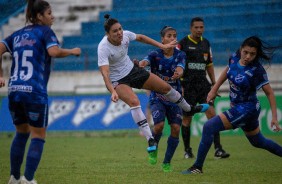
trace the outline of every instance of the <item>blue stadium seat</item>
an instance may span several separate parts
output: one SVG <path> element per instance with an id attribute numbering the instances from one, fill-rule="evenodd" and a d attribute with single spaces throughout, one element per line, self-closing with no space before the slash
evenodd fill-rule
<path id="1" fill-rule="evenodd" d="M 178 40 L 189 34 L 190 20 L 192 17 L 199 16 L 204 18 L 205 22 L 205 30 L 204 37 L 210 40 L 213 51 L 215 65 L 226 65 L 229 56 L 237 50 L 243 40 L 247 37 L 253 35 L 258 35 L 271 44 L 282 45 L 282 23 L 281 19 L 282 5 L 282 0 L 255 0 L 251 1 L 239 0 L 234 1 L 222 0 L 210 0 L 194 1 L 180 0 L 176 1 L 166 0 L 113 0 L 113 11 L 101 12 L 98 22 L 87 22 L 82 24 L 81 35 L 77 36 L 68 36 L 63 38 L 63 46 L 68 48 L 77 46 L 82 48 L 82 56 L 78 58 L 74 57 L 58 59 L 54 62 L 54 70 L 97 70 L 97 48 L 100 41 L 105 33 L 103 26 L 104 22 L 104 14 L 109 13 L 113 18 L 117 18 L 120 22 L 125 30 L 129 30 L 138 33 L 147 35 L 157 40 L 160 40 L 159 30 L 165 25 L 169 25 L 175 27 L 178 32 Z M 154 47 L 136 42 L 130 42 L 129 53 L 130 58 L 141 59 L 149 53 Z M 273 63 L 279 63 L 278 58 L 282 56 L 282 52 L 280 50 L 274 59 Z"/>

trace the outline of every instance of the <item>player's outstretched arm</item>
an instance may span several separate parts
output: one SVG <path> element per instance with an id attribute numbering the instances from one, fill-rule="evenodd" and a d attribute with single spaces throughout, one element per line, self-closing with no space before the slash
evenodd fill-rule
<path id="1" fill-rule="evenodd" d="M 174 40 L 171 42 L 167 44 L 163 44 L 145 35 L 140 34 L 136 34 L 136 41 L 137 41 L 148 44 L 155 46 L 164 50 L 167 49 L 176 47 L 177 43 L 177 42 L 178 41 Z"/>
<path id="2" fill-rule="evenodd" d="M 52 57 L 56 57 L 60 58 L 61 57 L 65 57 L 71 55 L 79 56 L 81 53 L 81 49 L 79 48 L 67 49 L 61 48 L 57 46 L 52 46 L 54 47 L 50 47 L 48 50 L 48 54 Z"/>

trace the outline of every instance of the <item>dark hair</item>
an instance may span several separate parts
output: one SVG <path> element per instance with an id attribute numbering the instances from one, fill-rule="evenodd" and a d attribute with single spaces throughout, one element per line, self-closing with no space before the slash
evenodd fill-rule
<path id="1" fill-rule="evenodd" d="M 204 22 L 203 18 L 199 17 L 195 17 L 193 18 L 192 18 L 190 23 L 190 27 L 192 27 L 194 22 L 203 22 L 204 24 Z"/>
<path id="2" fill-rule="evenodd" d="M 26 23 L 30 22 L 34 24 L 37 23 L 37 14 L 39 13 L 43 15 L 46 9 L 47 9 L 51 6 L 50 5 L 47 1 L 41 0 L 27 0 L 28 5 L 27 3 L 26 18 Z"/>
<path id="3" fill-rule="evenodd" d="M 166 33 L 168 30 L 172 30 L 176 31 L 177 30 L 170 26 L 165 26 L 161 29 L 160 33 L 161 37 L 164 37 Z"/>
<path id="4" fill-rule="evenodd" d="M 280 47 L 276 47 L 272 46 L 259 38 L 258 36 L 252 36 L 244 40 L 242 44 L 241 43 L 241 48 L 245 47 L 246 46 L 253 47 L 257 49 L 257 54 L 253 62 L 263 62 L 265 61 L 269 63 L 269 65 L 276 49 Z"/>
<path id="5" fill-rule="evenodd" d="M 109 14 L 105 14 L 104 16 L 105 20 L 104 24 L 104 28 L 107 33 L 109 33 L 110 29 L 112 26 L 113 25 L 116 23 L 118 23 L 118 20 L 113 18 L 112 17 L 111 19 Z"/>

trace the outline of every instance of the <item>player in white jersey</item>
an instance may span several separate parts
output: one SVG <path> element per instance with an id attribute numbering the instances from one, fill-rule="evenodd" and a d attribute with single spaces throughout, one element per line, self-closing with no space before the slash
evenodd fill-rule
<path id="1" fill-rule="evenodd" d="M 124 31 L 120 23 L 116 19 L 112 18 L 108 15 L 104 15 L 105 19 L 104 27 L 106 34 L 99 44 L 98 49 L 98 64 L 106 86 L 111 94 L 111 101 L 116 102 L 120 99 L 130 106 L 132 116 L 135 122 L 146 138 L 149 144 L 147 150 L 149 153 L 156 150 L 156 142 L 153 137 L 145 116 L 141 108 L 139 99 L 132 89 L 133 88 L 152 90 L 164 95 L 172 102 L 176 103 L 185 111 L 200 112 L 205 112 L 208 108 L 208 104 L 201 105 L 192 107 L 184 100 L 180 93 L 175 90 L 167 83 L 154 74 L 150 73 L 144 69 L 134 65 L 128 55 L 128 50 L 129 42 L 134 40 L 158 47 L 164 50 L 175 47 L 177 42 L 176 40 L 164 45 L 144 35 L 138 34 L 128 31 Z M 179 75 L 176 71 L 174 75 Z"/>

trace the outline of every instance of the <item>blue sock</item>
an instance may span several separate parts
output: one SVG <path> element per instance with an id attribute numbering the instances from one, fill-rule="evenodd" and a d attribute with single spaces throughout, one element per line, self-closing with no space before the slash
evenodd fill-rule
<path id="1" fill-rule="evenodd" d="M 282 157 L 282 147 L 273 141 L 269 139 L 266 139 L 259 131 L 259 133 L 253 136 L 247 136 L 247 137 L 249 141 L 254 147 L 261 148 L 267 150 L 272 153 L 281 157 Z"/>
<path id="2" fill-rule="evenodd" d="M 12 175 L 17 179 L 21 178 L 20 177 L 20 171 L 21 165 L 23 161 L 25 151 L 25 147 L 28 140 L 30 134 L 28 133 L 20 133 L 16 132 L 16 134 L 11 145 L 10 152 L 10 165 L 11 169 L 10 171 L 10 175 Z"/>
<path id="3" fill-rule="evenodd" d="M 179 143 L 179 138 L 174 138 L 176 137 L 169 136 L 169 137 L 167 141 L 167 147 L 164 160 L 163 163 L 170 163 L 176 149 Z"/>
<path id="4" fill-rule="evenodd" d="M 45 140 L 37 138 L 32 138 L 31 141 L 28 152 L 26 162 L 26 166 L 24 176 L 25 176 L 27 180 L 31 181 L 34 177 L 35 172 L 38 166 L 41 159 L 41 156 L 42 154 L 45 141 Z"/>
<path id="5" fill-rule="evenodd" d="M 219 116 L 215 116 L 206 122 L 203 128 L 203 131 L 201 141 L 199 145 L 196 161 L 195 160 L 194 166 L 202 168 L 207 154 L 212 144 L 214 138 L 214 134 L 219 132 L 225 129 L 223 124 L 222 121 Z"/>
<path id="6" fill-rule="evenodd" d="M 153 133 L 153 136 L 156 142 L 159 143 L 160 140 L 162 136 L 162 133 L 157 134 Z"/>

